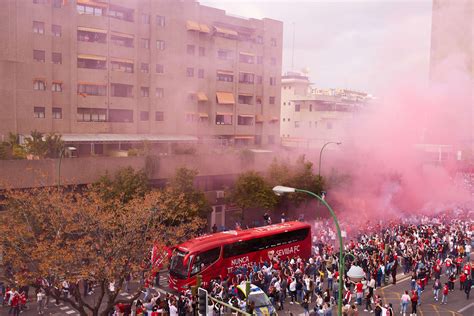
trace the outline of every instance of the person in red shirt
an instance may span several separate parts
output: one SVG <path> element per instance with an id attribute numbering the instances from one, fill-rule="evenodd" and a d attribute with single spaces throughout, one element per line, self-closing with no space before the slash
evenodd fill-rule
<path id="1" fill-rule="evenodd" d="M 417 314 L 418 296 L 416 291 L 412 291 L 411 299 L 412 309 L 411 313 L 412 315 L 416 315 Z"/>
<path id="2" fill-rule="evenodd" d="M 363 292 L 363 285 L 361 281 L 359 281 L 356 285 L 356 301 L 359 306 L 362 304 Z"/>
<path id="3" fill-rule="evenodd" d="M 463 271 L 460 275 L 459 279 L 460 283 L 460 290 L 462 291 L 464 288 L 467 276 L 466 278 L 466 273 L 465 275 Z"/>
<path id="4" fill-rule="evenodd" d="M 11 304 L 10 309 L 8 315 L 13 314 L 14 316 L 18 316 L 20 313 L 20 296 L 18 292 L 14 291 L 13 297 L 11 299 Z"/>
<path id="5" fill-rule="evenodd" d="M 447 304 L 448 296 L 449 292 L 449 288 L 448 283 L 445 283 L 444 288 L 443 286 L 443 291 L 442 300 L 441 304 Z"/>

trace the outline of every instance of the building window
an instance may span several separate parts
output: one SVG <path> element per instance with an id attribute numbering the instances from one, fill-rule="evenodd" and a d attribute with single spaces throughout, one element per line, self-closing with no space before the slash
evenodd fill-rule
<path id="1" fill-rule="evenodd" d="M 197 115 L 193 113 L 185 113 L 185 121 L 188 122 L 195 122 L 199 119 L 197 119 Z"/>
<path id="2" fill-rule="evenodd" d="M 186 69 L 186 73 L 187 77 L 194 77 L 194 68 L 189 67 Z"/>
<path id="3" fill-rule="evenodd" d="M 62 6 L 62 4 L 64 0 L 52 0 L 52 4 L 53 8 L 61 8 Z"/>
<path id="4" fill-rule="evenodd" d="M 33 50 L 33 60 L 39 62 L 45 62 L 45 51 L 41 50 Z"/>
<path id="5" fill-rule="evenodd" d="M 47 90 L 46 89 L 46 81 L 43 79 L 35 79 L 33 82 L 33 84 L 34 90 L 43 91 Z"/>
<path id="6" fill-rule="evenodd" d="M 94 108 L 77 108 L 77 121 L 80 122 L 105 122 L 106 120 L 107 109 Z"/>
<path id="7" fill-rule="evenodd" d="M 274 144 L 275 140 L 275 136 L 273 135 L 268 135 L 268 144 Z"/>
<path id="8" fill-rule="evenodd" d="M 318 122 L 316 121 L 314 121 L 314 128 L 317 128 L 318 124 Z"/>
<path id="9" fill-rule="evenodd" d="M 256 37 L 256 43 L 259 44 L 263 44 L 263 36 L 259 35 Z"/>
<path id="10" fill-rule="evenodd" d="M 217 53 L 217 57 L 220 59 L 225 60 L 231 60 L 232 58 L 232 51 L 229 50 L 219 49 Z"/>
<path id="11" fill-rule="evenodd" d="M 276 58 L 275 57 L 271 57 L 270 62 L 270 63 L 272 66 L 276 65 Z"/>
<path id="12" fill-rule="evenodd" d="M 93 31 L 81 29 L 77 29 L 77 40 L 79 41 L 88 42 L 92 42 L 105 44 L 107 39 L 107 35 L 105 31 L 98 30 L 97 32 Z"/>
<path id="13" fill-rule="evenodd" d="M 252 84 L 254 83 L 254 79 L 255 75 L 253 73 L 249 73 L 241 72 L 239 74 L 239 83 Z"/>
<path id="14" fill-rule="evenodd" d="M 163 40 L 157 40 L 156 43 L 156 48 L 159 50 L 163 51 L 165 48 L 165 41 Z"/>
<path id="15" fill-rule="evenodd" d="M 62 119 L 62 108 L 54 107 L 52 109 L 52 118 L 55 119 Z"/>
<path id="16" fill-rule="evenodd" d="M 121 84 L 112 83 L 111 86 L 111 96 L 118 97 L 125 97 L 132 98 L 133 96 L 133 85 Z"/>
<path id="17" fill-rule="evenodd" d="M 143 73 L 149 73 L 149 64 L 147 63 L 141 63 L 140 70 Z"/>
<path id="18" fill-rule="evenodd" d="M 200 57 L 204 57 L 205 55 L 205 47 L 199 47 L 199 55 Z"/>
<path id="19" fill-rule="evenodd" d="M 96 16 L 100 16 L 104 15 L 105 12 L 103 8 L 92 6 L 91 5 L 77 4 L 76 9 L 79 14 L 92 15 Z"/>
<path id="20" fill-rule="evenodd" d="M 238 115 L 238 125 L 253 125 L 254 123 L 254 117 L 250 115 Z"/>
<path id="21" fill-rule="evenodd" d="M 246 104 L 250 105 L 253 104 L 253 96 L 243 95 L 238 95 L 238 103 L 241 104 Z"/>
<path id="22" fill-rule="evenodd" d="M 332 129 L 333 127 L 333 126 L 332 122 L 327 122 L 326 126 L 328 130 L 329 129 Z"/>
<path id="23" fill-rule="evenodd" d="M 148 39 L 142 38 L 141 41 L 141 48 L 149 49 L 150 47 L 150 40 Z"/>
<path id="24" fill-rule="evenodd" d="M 52 35 L 56 37 L 61 37 L 62 34 L 61 27 L 60 25 L 54 25 L 53 23 L 52 28 Z"/>
<path id="25" fill-rule="evenodd" d="M 300 104 L 295 104 L 295 112 L 300 112 Z"/>
<path id="26" fill-rule="evenodd" d="M 78 94 L 85 97 L 86 96 L 105 96 L 107 91 L 107 87 L 104 85 L 102 85 L 81 83 L 79 84 L 78 85 Z"/>
<path id="27" fill-rule="evenodd" d="M 272 86 L 276 85 L 276 79 L 275 77 L 271 77 L 270 76 L 269 81 L 270 86 Z"/>
<path id="28" fill-rule="evenodd" d="M 62 54 L 60 53 L 54 53 L 53 51 L 52 56 L 52 63 L 55 64 L 62 64 Z"/>
<path id="29" fill-rule="evenodd" d="M 232 125 L 233 114 L 216 114 L 216 125 Z"/>
<path id="30" fill-rule="evenodd" d="M 262 105 L 262 97 L 258 96 L 256 98 L 256 104 L 258 105 Z"/>
<path id="31" fill-rule="evenodd" d="M 141 97 L 149 97 L 149 87 L 141 87 L 140 89 L 141 93 Z"/>
<path id="32" fill-rule="evenodd" d="M 241 63 L 254 64 L 254 56 L 249 54 L 244 53 L 240 53 L 239 56 L 239 62 Z"/>
<path id="33" fill-rule="evenodd" d="M 164 65 L 160 64 L 157 64 L 156 67 L 156 73 L 159 74 L 163 74 L 164 72 Z"/>
<path id="34" fill-rule="evenodd" d="M 160 87 L 159 87 L 155 89 L 155 97 L 160 98 L 160 99 L 164 97 L 164 89 Z"/>
<path id="35" fill-rule="evenodd" d="M 141 20 L 142 24 L 150 24 L 150 16 L 151 15 L 142 13 L 141 16 Z"/>
<path id="36" fill-rule="evenodd" d="M 140 111 L 140 121 L 148 121 L 149 119 L 149 112 L 147 111 Z"/>
<path id="37" fill-rule="evenodd" d="M 45 26 L 44 22 L 34 21 L 33 22 L 33 32 L 39 34 L 44 34 L 45 32 Z"/>
<path id="38" fill-rule="evenodd" d="M 263 64 L 263 56 L 257 56 L 257 64 Z"/>
<path id="39" fill-rule="evenodd" d="M 270 96 L 269 99 L 269 104 L 273 104 L 271 105 L 275 104 L 275 97 L 274 96 Z"/>
<path id="40" fill-rule="evenodd" d="M 277 42 L 276 38 L 271 38 L 270 42 L 271 46 L 276 47 L 277 46 Z"/>
<path id="41" fill-rule="evenodd" d="M 300 122 L 298 121 L 294 121 L 294 126 L 295 128 L 299 128 L 300 126 Z"/>
<path id="42" fill-rule="evenodd" d="M 204 79 L 204 69 L 198 69 L 198 78 L 202 79 L 203 77 Z"/>
<path id="43" fill-rule="evenodd" d="M 192 55 L 196 54 L 195 53 L 195 45 L 192 45 L 188 44 L 187 47 L 186 52 L 187 50 L 187 54 Z"/>
<path id="44" fill-rule="evenodd" d="M 284 117 L 282 121 L 285 122 L 286 120 Z"/>
<path id="45" fill-rule="evenodd" d="M 114 109 L 110 109 L 108 117 L 109 117 L 109 122 L 115 122 L 128 123 L 133 122 L 133 110 Z"/>
<path id="46" fill-rule="evenodd" d="M 62 83 L 60 82 L 53 82 L 51 88 L 52 91 L 55 92 L 62 92 Z"/>
<path id="47" fill-rule="evenodd" d="M 33 3 L 36 4 L 46 4 L 47 2 L 47 0 L 33 0 Z"/>
<path id="48" fill-rule="evenodd" d="M 164 27 L 165 25 L 165 17 L 163 16 L 157 15 L 156 18 L 156 22 L 157 26 Z"/>
<path id="49" fill-rule="evenodd" d="M 111 69 L 114 71 L 120 71 L 128 73 L 134 73 L 134 64 L 130 62 L 112 61 L 111 62 Z"/>
<path id="50" fill-rule="evenodd" d="M 94 69 L 98 69 L 102 70 L 106 69 L 106 65 L 107 65 L 105 57 L 100 57 L 92 59 L 93 58 L 86 58 L 78 57 L 77 62 L 77 67 L 79 68 Z"/>
<path id="51" fill-rule="evenodd" d="M 233 82 L 233 77 L 234 77 L 232 72 L 226 71 L 217 71 L 217 75 L 216 73 L 217 79 L 218 81 Z"/>
<path id="52" fill-rule="evenodd" d="M 37 118 L 45 118 L 45 107 L 34 107 L 34 117 Z"/>
<path id="53" fill-rule="evenodd" d="M 132 22 L 134 21 L 134 10 L 132 9 L 128 9 L 123 7 L 115 6 L 109 6 L 108 13 L 110 17 L 118 19 L 127 21 Z"/>
<path id="54" fill-rule="evenodd" d="M 112 34 L 110 39 L 111 41 L 114 45 L 128 47 L 133 48 L 134 46 L 134 40 L 133 36 L 128 35 L 126 36 L 121 36 L 116 34 Z"/>
<path id="55" fill-rule="evenodd" d="M 158 112 L 155 112 L 155 121 L 164 121 L 164 112 L 160 111 L 156 111 Z"/>
<path id="56" fill-rule="evenodd" d="M 311 103 L 309 106 L 309 110 L 311 113 L 313 109 L 313 105 Z"/>
<path id="57" fill-rule="evenodd" d="M 259 84 L 263 84 L 263 76 L 259 75 L 257 75 L 257 78 L 256 83 Z"/>

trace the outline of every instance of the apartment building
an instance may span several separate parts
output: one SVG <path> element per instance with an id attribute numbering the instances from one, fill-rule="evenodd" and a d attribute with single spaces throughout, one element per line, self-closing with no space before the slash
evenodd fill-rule
<path id="1" fill-rule="evenodd" d="M 346 134 L 347 123 L 360 108 L 366 105 L 371 98 L 368 94 L 360 92 L 343 89 L 331 89 L 325 90 L 313 88 L 307 75 L 294 72 L 289 72 L 282 77 L 281 110 L 281 139 L 282 145 L 290 147 L 309 148 L 321 148 L 326 142 L 337 142 L 342 141 Z"/>
<path id="2" fill-rule="evenodd" d="M 186 0 L 4 0 L 0 13 L 0 139 L 11 132 L 27 135 L 33 130 L 60 133 L 64 139 L 93 143 L 96 136 L 102 139 L 105 133 L 117 142 L 125 135 L 137 135 L 132 139 L 141 139 L 140 134 L 149 136 L 172 135 L 171 140 L 189 139 L 193 135 L 196 139 L 219 138 L 238 144 L 279 144 L 279 130 L 282 48 L 282 22 L 270 19 L 249 19 L 228 15 L 225 11 L 201 5 L 197 1 Z"/>

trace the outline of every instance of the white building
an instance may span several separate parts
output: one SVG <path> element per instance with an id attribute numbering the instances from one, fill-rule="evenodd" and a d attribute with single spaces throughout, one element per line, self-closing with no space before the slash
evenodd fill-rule
<path id="1" fill-rule="evenodd" d="M 307 76 L 289 71 L 286 75 L 282 76 L 281 111 L 280 134 L 283 146 L 307 148 L 319 148 L 327 142 L 334 141 L 341 141 L 344 136 L 346 124 L 343 123 L 348 119 L 372 98 L 369 94 L 343 89 L 329 89 L 325 90 L 313 88 Z"/>

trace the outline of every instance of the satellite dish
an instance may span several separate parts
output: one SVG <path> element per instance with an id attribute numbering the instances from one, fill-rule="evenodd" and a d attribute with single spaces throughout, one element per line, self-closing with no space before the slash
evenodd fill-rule
<path id="1" fill-rule="evenodd" d="M 308 67 L 306 67 L 302 69 L 301 72 L 306 75 L 309 74 L 310 70 Z"/>

